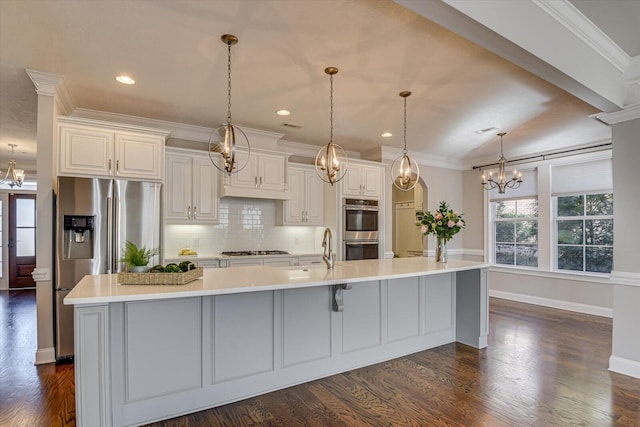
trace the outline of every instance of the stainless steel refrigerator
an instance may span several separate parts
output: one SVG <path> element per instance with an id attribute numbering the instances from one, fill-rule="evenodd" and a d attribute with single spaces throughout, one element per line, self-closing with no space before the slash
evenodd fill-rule
<path id="1" fill-rule="evenodd" d="M 74 323 L 73 306 L 64 306 L 63 299 L 85 275 L 121 272 L 124 265 L 119 262 L 124 245 L 127 240 L 131 241 L 139 247 L 144 246 L 149 249 L 159 247 L 161 238 L 160 183 L 143 182 L 119 180 L 66 177 L 59 177 L 56 207 L 56 271 L 54 307 L 55 319 L 56 360 L 73 357 Z M 159 263 L 156 256 L 151 263 Z"/>

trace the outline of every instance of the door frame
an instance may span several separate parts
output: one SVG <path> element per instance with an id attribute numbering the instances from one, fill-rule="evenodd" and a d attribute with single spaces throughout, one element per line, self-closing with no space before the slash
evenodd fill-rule
<path id="1" fill-rule="evenodd" d="M 16 189 L 4 188 L 0 188 L 0 201 L 2 201 L 2 245 L 1 249 L 2 255 L 2 277 L 0 277 L 0 290 L 9 290 L 9 257 L 8 242 L 9 236 L 8 232 L 9 226 L 9 194 L 24 194 L 36 196 L 37 192 L 36 191 L 14 188 Z"/>

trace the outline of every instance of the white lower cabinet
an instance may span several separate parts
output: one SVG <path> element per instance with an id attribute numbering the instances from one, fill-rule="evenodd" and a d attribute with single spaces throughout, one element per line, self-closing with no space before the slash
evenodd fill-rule
<path id="1" fill-rule="evenodd" d="M 217 169 L 212 163 L 208 155 L 197 151 L 181 150 L 167 150 L 166 169 L 166 182 L 164 187 L 165 205 L 164 214 L 165 222 L 170 223 L 196 224 L 201 223 L 218 223 L 219 200 L 218 187 L 220 177 Z"/>

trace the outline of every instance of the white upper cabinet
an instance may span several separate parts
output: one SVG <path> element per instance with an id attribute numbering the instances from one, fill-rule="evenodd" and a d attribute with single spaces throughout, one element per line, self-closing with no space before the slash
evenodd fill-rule
<path id="1" fill-rule="evenodd" d="M 342 181 L 342 192 L 344 196 L 352 196 L 376 199 L 380 199 L 380 181 L 382 170 L 381 166 L 368 165 L 355 163 L 350 161 L 346 175 Z"/>
<path id="2" fill-rule="evenodd" d="M 58 174 L 69 176 L 108 177 L 154 181 L 163 181 L 165 140 L 169 133 L 151 129 L 130 127 L 122 125 L 76 118 L 64 117 L 59 117 L 59 135 Z"/>
<path id="3" fill-rule="evenodd" d="M 310 166 L 289 164 L 288 177 L 290 195 L 290 199 L 283 202 L 282 209 L 282 213 L 278 212 L 279 222 L 280 225 L 323 225 L 324 195 L 323 183 L 316 173 L 314 167 Z M 282 216 L 280 220 L 280 213 Z"/>
<path id="4" fill-rule="evenodd" d="M 172 150 L 167 151 L 166 162 L 166 182 L 164 187 L 165 203 L 164 215 L 166 223 L 186 223 L 190 224 L 203 223 L 218 223 L 219 200 L 218 189 L 220 171 L 212 164 L 208 155 L 197 151 L 177 150 Z"/>
<path id="5" fill-rule="evenodd" d="M 239 172 L 224 176 L 224 184 L 221 190 L 221 196 L 229 196 L 276 199 L 289 199 L 289 193 L 286 179 L 287 161 L 289 154 L 285 153 L 269 152 L 265 150 L 252 149 L 247 163 Z M 241 168 L 245 163 L 248 155 L 246 151 L 237 150 L 237 163 Z"/>

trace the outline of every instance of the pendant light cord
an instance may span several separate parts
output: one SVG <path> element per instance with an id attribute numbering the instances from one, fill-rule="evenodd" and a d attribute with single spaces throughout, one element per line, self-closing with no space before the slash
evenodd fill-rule
<path id="1" fill-rule="evenodd" d="M 334 142 L 333 141 L 333 74 L 330 74 L 330 143 Z"/>
<path id="2" fill-rule="evenodd" d="M 228 105 L 227 120 L 227 124 L 231 124 L 231 69 L 231 45 L 232 44 L 228 43 Z"/>
<path id="3" fill-rule="evenodd" d="M 404 128 L 403 132 L 404 138 L 404 143 L 403 154 L 405 155 L 407 154 L 406 141 L 407 120 L 407 99 L 408 98 L 404 97 Z"/>

